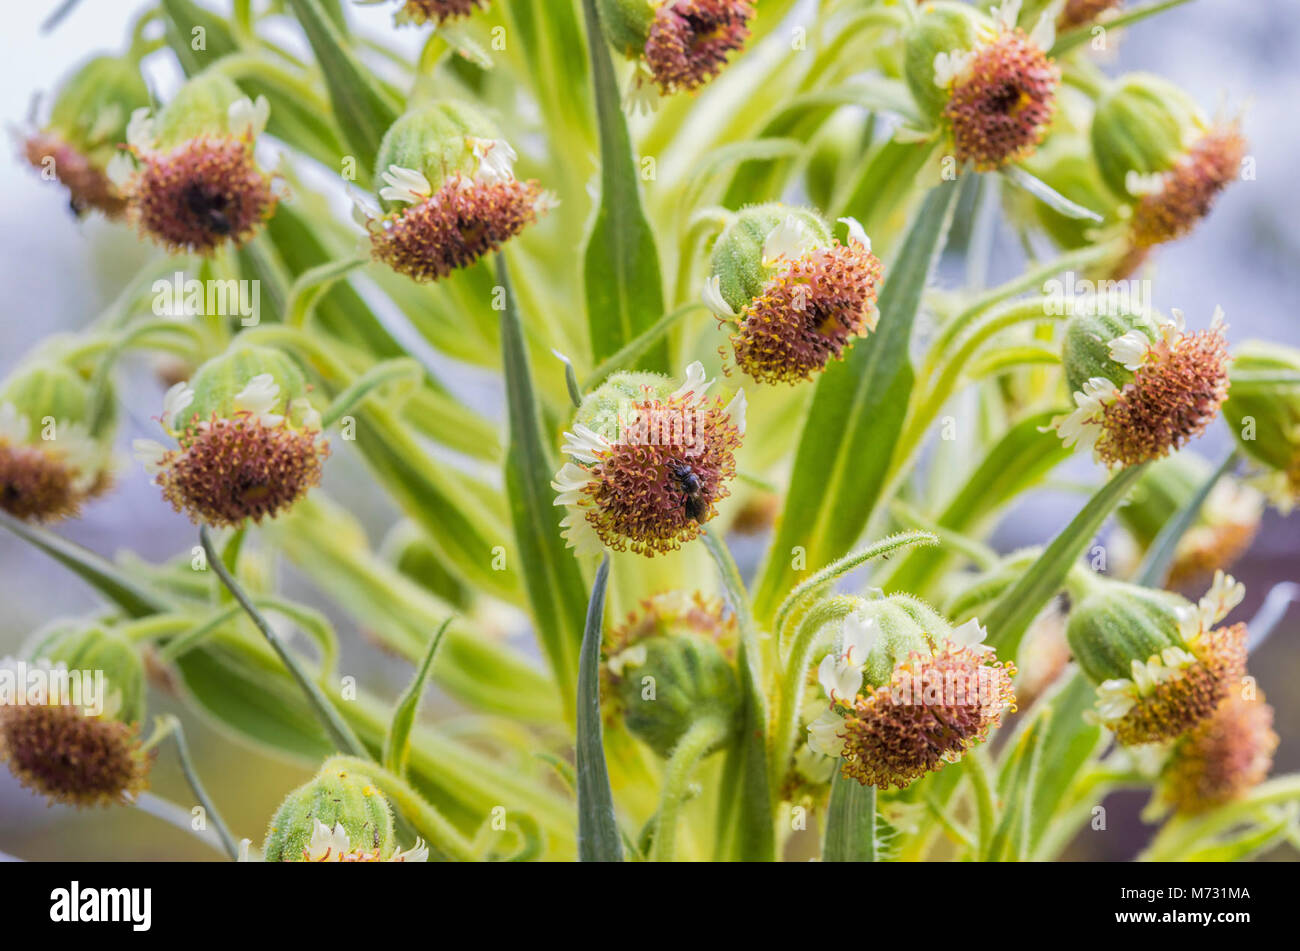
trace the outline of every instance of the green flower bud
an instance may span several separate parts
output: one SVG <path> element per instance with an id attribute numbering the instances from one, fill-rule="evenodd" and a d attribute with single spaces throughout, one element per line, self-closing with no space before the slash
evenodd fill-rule
<path id="1" fill-rule="evenodd" d="M 233 128 L 230 117 L 231 106 L 245 97 L 237 85 L 223 73 L 208 70 L 188 79 L 159 113 L 153 124 L 154 147 L 160 150 L 167 150 L 191 140 L 208 135 L 239 135 L 243 130 Z"/>
<path id="2" fill-rule="evenodd" d="M 948 91 L 936 83 L 935 70 L 936 57 L 940 55 L 950 56 L 953 52 L 971 52 L 979 45 L 992 39 L 997 34 L 992 19 L 973 6 L 948 0 L 923 4 L 915 22 L 905 38 L 904 53 L 904 77 L 916 103 L 926 117 L 938 121 L 948 101 Z"/>
<path id="3" fill-rule="evenodd" d="M 264 845 L 264 858 L 269 862 L 326 861 L 386 861 L 394 859 L 397 851 L 392 812 L 387 800 L 368 777 L 344 768 L 326 766 L 312 780 L 288 794 L 271 821 Z"/>
<path id="4" fill-rule="evenodd" d="M 435 192 L 456 176 L 474 177 L 479 168 L 482 143 L 503 142 L 504 138 L 498 126 L 476 106 L 466 102 L 449 100 L 417 109 L 402 116 L 385 133 L 378 150 L 375 177 L 378 182 L 392 166 L 419 172 Z M 404 206 L 402 199 L 386 199 L 383 188 L 379 194 L 384 211 L 391 211 Z"/>
<path id="5" fill-rule="evenodd" d="M 1092 145 L 1102 180 L 1120 197 L 1130 196 L 1128 174 L 1148 175 L 1170 171 L 1189 146 L 1209 128 L 1198 105 L 1178 86 L 1157 76 L 1145 73 L 1128 73 L 1118 79 L 1098 100 L 1091 130 Z"/>
<path id="6" fill-rule="evenodd" d="M 1272 501 L 1286 512 L 1300 500 L 1300 386 L 1283 381 L 1273 382 L 1250 380 L 1251 376 L 1275 374 L 1300 374 L 1300 350 L 1271 342 L 1247 341 L 1235 352 L 1231 375 L 1233 382 L 1231 397 L 1224 405 L 1224 415 L 1242 452 L 1269 471 L 1262 484 Z"/>
<path id="7" fill-rule="evenodd" d="M 617 50 L 630 59 L 638 58 L 643 51 L 655 18 L 656 4 L 648 0 L 598 0 L 598 7 L 602 29 L 609 43 Z"/>
<path id="8" fill-rule="evenodd" d="M 143 662 L 135 647 L 119 631 L 97 624 L 85 625 L 73 622 L 56 625 L 37 634 L 24 653 L 32 660 L 46 660 L 55 665 L 62 664 L 70 671 L 104 672 L 103 716 L 128 724 L 135 724 L 142 720 L 145 710 L 145 672 Z"/>
<path id="9" fill-rule="evenodd" d="M 1068 386 L 1072 392 L 1081 392 L 1088 381 L 1095 378 L 1107 379 L 1118 388 L 1134 381 L 1134 372 L 1111 356 L 1111 343 L 1131 333 L 1139 334 L 1153 344 L 1161 339 L 1160 325 L 1155 315 L 1148 311 L 1124 310 L 1113 313 L 1076 313 L 1067 321 L 1062 357 Z"/>
<path id="10" fill-rule="evenodd" d="M 695 722 L 709 717 L 725 725 L 725 732 L 708 752 L 713 752 L 726 744 L 739 726 L 740 692 L 736 675 L 722 650 L 711 640 L 687 634 L 680 636 L 653 636 L 639 641 L 619 657 L 620 676 L 617 687 L 627 729 L 666 759 Z"/>
<path id="11" fill-rule="evenodd" d="M 1245 670 L 1245 626 L 1215 627 L 1244 597 L 1244 588 L 1219 571 L 1208 594 L 1196 606 L 1176 595 L 1100 578 L 1088 571 L 1077 570 L 1070 581 L 1073 604 L 1065 636 L 1083 673 L 1098 689 L 1097 716 L 1126 745 L 1172 740 L 1211 714 Z"/>
<path id="12" fill-rule="evenodd" d="M 791 241 L 799 242 L 800 247 L 817 248 L 829 247 L 834 241 L 830 228 L 821 215 L 812 210 L 774 202 L 743 208 L 719 236 L 714 246 L 711 259 L 711 273 L 718 278 L 718 287 L 723 299 L 738 314 L 761 294 L 769 279 L 781 270 L 785 258 L 790 256 L 774 235 L 784 225 Z"/>
<path id="13" fill-rule="evenodd" d="M 120 143 L 125 141 L 128 120 L 135 110 L 150 107 L 150 95 L 135 62 L 125 58 L 102 56 L 93 58 L 77 69 L 65 82 L 56 95 L 44 127 L 27 138 L 24 144 L 26 156 L 33 166 L 52 173 L 69 189 L 71 206 L 78 215 L 95 207 L 111 217 L 119 217 L 125 211 L 125 201 L 107 175 L 107 168 Z"/>
<path id="14" fill-rule="evenodd" d="M 281 352 L 263 347 L 239 346 L 205 363 L 196 374 L 192 385 L 179 382 L 168 391 L 164 401 L 162 427 L 178 441 L 177 450 L 152 440 L 136 440 L 135 453 L 177 511 L 186 511 L 192 519 L 214 525 L 242 525 L 247 518 L 259 521 L 289 506 L 319 482 L 323 460 L 328 454 L 328 444 L 322 437 L 320 416 L 306 396 L 308 387 L 298 364 Z"/>
<path id="15" fill-rule="evenodd" d="M 90 383 L 64 363 L 37 358 L 26 363 L 0 386 L 0 508 L 19 518 L 45 522 L 77 515 L 83 502 L 107 490 L 110 480 L 113 420 L 111 412 L 98 422 L 99 432 L 90 431 L 96 423 Z M 104 397 L 112 404 L 111 392 Z"/>

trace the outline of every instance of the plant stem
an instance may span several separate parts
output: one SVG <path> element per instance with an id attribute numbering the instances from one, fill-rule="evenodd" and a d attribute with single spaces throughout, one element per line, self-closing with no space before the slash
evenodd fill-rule
<path id="1" fill-rule="evenodd" d="M 206 553 L 209 564 L 222 582 L 249 616 L 296 681 L 339 749 L 369 760 L 370 754 L 318 685 L 305 671 L 239 584 L 227 570 L 212 540 L 208 527 L 204 525 L 200 529 L 200 541 Z"/>
<path id="2" fill-rule="evenodd" d="M 181 768 L 192 791 L 215 828 L 216 833 L 222 844 L 232 861 L 238 861 L 240 848 L 201 781 L 192 759 L 182 726 L 178 718 L 171 714 L 158 718 L 158 725 L 154 735 L 149 742 L 153 744 L 170 735 L 175 741 Z"/>
<path id="3" fill-rule="evenodd" d="M 703 717 L 693 723 L 674 748 L 665 770 L 661 801 L 656 821 L 651 859 L 657 862 L 674 861 L 676 830 L 681 808 L 686 799 L 690 779 L 698 763 L 725 738 L 728 725 L 717 717 Z"/>

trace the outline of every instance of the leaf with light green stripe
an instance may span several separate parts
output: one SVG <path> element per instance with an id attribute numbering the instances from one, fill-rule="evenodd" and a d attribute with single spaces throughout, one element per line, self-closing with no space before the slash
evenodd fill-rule
<path id="1" fill-rule="evenodd" d="M 606 553 L 597 572 L 586 615 L 577 692 L 577 726 L 576 771 L 578 794 L 578 848 L 580 861 L 622 862 L 622 842 L 618 827 L 604 750 L 600 704 L 599 670 L 605 600 L 610 561 Z"/>
<path id="2" fill-rule="evenodd" d="M 380 139 L 401 113 L 401 107 L 351 53 L 337 25 L 317 0 L 290 0 L 294 13 L 302 27 L 319 63 L 338 125 L 348 147 L 355 153 L 360 165 L 367 169 L 374 167 Z"/>
<path id="3" fill-rule="evenodd" d="M 504 258 L 498 256 L 498 279 L 505 292 L 505 307 L 500 318 L 504 373 L 508 402 L 509 433 L 505 464 L 505 473 L 519 563 L 539 637 L 553 669 L 563 697 L 571 697 L 578 668 L 577 660 L 583 635 L 580 625 L 586 603 L 585 588 L 577 561 L 565 545 L 560 524 L 564 510 L 554 504 L 555 496 L 550 484 L 555 472 L 533 384 L 533 376 L 525 346 L 524 329 Z"/>
<path id="4" fill-rule="evenodd" d="M 665 309 L 658 251 L 639 195 L 637 170 L 610 54 L 602 32 L 594 0 L 583 0 L 601 151 L 601 196 L 584 254 L 584 282 L 593 361 L 599 363 L 655 324 Z M 667 348 L 660 344 L 643 355 L 639 362 L 644 369 L 667 371 Z"/>
<path id="5" fill-rule="evenodd" d="M 1145 469 L 1144 464 L 1126 468 L 1116 475 L 1094 495 L 1075 517 L 1052 541 L 1042 555 L 1022 577 L 1002 595 L 983 621 L 989 632 L 988 643 L 1004 658 L 1013 658 L 1029 625 L 1063 586 L 1069 571 L 1111 513 L 1122 501 Z"/>
<path id="6" fill-rule="evenodd" d="M 770 549 L 754 600 L 756 617 L 768 620 L 784 595 L 798 582 L 791 551 L 802 546 L 807 564 L 828 564 L 851 549 L 864 530 L 884 487 L 892 450 L 903 424 L 915 378 L 908 351 L 913 325 L 926 283 L 943 246 L 958 191 L 950 182 L 932 188 L 916 215 L 896 259 L 889 266 L 879 302 L 880 316 L 877 330 L 865 340 L 859 340 L 843 362 L 832 363 L 818 380 L 799 442 L 784 513 Z"/>
<path id="7" fill-rule="evenodd" d="M 846 778 L 837 768 L 832 781 L 822 856 L 824 862 L 878 862 L 876 791 L 874 787 L 863 785 L 852 779 Z"/>

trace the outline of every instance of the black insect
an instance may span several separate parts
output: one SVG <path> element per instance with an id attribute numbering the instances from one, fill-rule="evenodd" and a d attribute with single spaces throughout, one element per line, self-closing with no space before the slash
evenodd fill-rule
<path id="1" fill-rule="evenodd" d="M 703 523 L 708 510 L 708 504 L 703 495 L 703 490 L 700 480 L 689 464 L 674 462 L 671 466 L 671 473 L 684 497 L 684 507 L 687 515 L 697 522 Z"/>
<path id="2" fill-rule="evenodd" d="M 191 214 L 202 220 L 205 226 L 213 232 L 222 235 L 229 235 L 232 230 L 231 222 L 224 212 L 227 202 L 225 196 L 218 194 L 212 194 L 199 183 L 191 183 L 185 189 L 183 197 L 186 205 Z"/>

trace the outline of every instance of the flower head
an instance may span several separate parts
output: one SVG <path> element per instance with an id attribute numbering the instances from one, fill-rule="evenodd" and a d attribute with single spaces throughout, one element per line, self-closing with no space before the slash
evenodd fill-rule
<path id="1" fill-rule="evenodd" d="M 1109 466 L 1131 465 L 1163 457 L 1202 433 L 1217 413 L 1228 392 L 1228 357 L 1221 310 L 1216 312 L 1209 329 L 1187 334 L 1182 312 L 1174 310 L 1172 319 L 1158 323 L 1140 315 L 1125 318 L 1135 327 L 1116 334 L 1124 326 L 1093 318 L 1073 318 L 1067 333 L 1065 361 L 1071 384 L 1076 385 L 1074 413 L 1053 419 L 1053 425 L 1067 446 L 1077 443 Z M 1097 349 L 1105 341 L 1105 357 Z"/>
<path id="2" fill-rule="evenodd" d="M 1257 693 L 1248 698 L 1232 693 L 1222 701 L 1213 713 L 1176 742 L 1162 770 L 1160 781 L 1160 797 L 1179 812 L 1189 814 L 1200 813 L 1238 798 L 1264 780 L 1270 770 L 1279 739 L 1273 728 L 1273 710 Z"/>
<path id="3" fill-rule="evenodd" d="M 1220 192 L 1238 177 L 1247 145 L 1235 122 L 1211 129 L 1195 142 L 1183 156 L 1149 188 L 1140 188 L 1132 218 L 1133 240 L 1139 248 L 1175 240 L 1191 232 L 1199 221 L 1208 214 Z"/>
<path id="4" fill-rule="evenodd" d="M 558 494 L 554 504 L 568 508 L 562 525 L 570 546 L 582 555 L 606 548 L 650 555 L 672 551 L 699 535 L 702 525 L 716 515 L 716 503 L 730 494 L 727 484 L 735 473 L 735 453 L 744 432 L 744 391 L 726 404 L 719 398 L 709 399 L 702 364 L 696 363 L 687 368 L 685 384 L 674 389 L 669 380 L 654 374 L 617 374 L 585 399 L 572 431 L 566 434 L 565 452 L 570 458 L 551 484 Z"/>
<path id="5" fill-rule="evenodd" d="M 321 434 L 320 417 L 305 397 L 306 387 L 301 372 L 283 355 L 258 348 L 243 348 L 205 364 L 196 375 L 193 386 L 182 382 L 168 390 L 160 423 L 178 444 L 173 450 L 153 440 L 136 440 L 136 454 L 175 509 L 214 526 L 240 525 L 250 518 L 256 522 L 280 513 L 318 483 L 329 446 Z"/>
<path id="6" fill-rule="evenodd" d="M 47 522 L 76 516 L 85 502 L 105 492 L 111 484 L 111 430 L 93 436 L 89 428 L 93 415 L 90 385 L 71 368 L 38 360 L 20 369 L 0 387 L 0 509 L 26 521 Z"/>
<path id="7" fill-rule="evenodd" d="M 682 90 L 693 90 L 705 84 L 722 70 L 730 54 L 741 49 L 749 35 L 748 23 L 756 11 L 750 0 L 664 0 L 655 6 L 644 48 L 644 59 L 654 80 L 664 94 Z"/>
<path id="8" fill-rule="evenodd" d="M 1031 156 L 1044 137 L 1055 112 L 1060 73 L 1045 51 L 1052 45 L 1053 22 L 1044 14 L 1028 35 L 1015 25 L 1020 13 L 1020 0 L 1007 0 L 991 16 L 966 5 L 950 3 L 925 4 L 907 37 L 905 77 L 920 109 L 950 136 L 956 161 L 980 171 L 994 170 Z"/>
<path id="9" fill-rule="evenodd" d="M 1079 665 L 1097 687 L 1096 717 L 1126 745 L 1162 742 L 1176 738 L 1211 715 L 1245 671 L 1245 626 L 1215 627 L 1242 599 L 1244 588 L 1220 571 L 1206 595 L 1194 607 L 1176 596 L 1107 581 L 1093 581 L 1096 588 L 1072 609 L 1067 636 Z"/>
<path id="10" fill-rule="evenodd" d="M 137 726 L 117 718 L 115 710 L 105 707 L 97 713 L 65 696 L 57 696 L 52 692 L 39 697 L 26 696 L 26 702 L 0 702 L 0 758 L 23 785 L 57 802 L 82 807 L 128 802 L 145 789 L 151 760 L 141 747 Z M 67 672 L 66 665 L 40 660 L 26 663 L 27 680 L 34 667 L 48 674 L 57 671 Z M 0 663 L 0 681 L 15 676 L 16 661 L 9 657 Z"/>
<path id="11" fill-rule="evenodd" d="M 898 595 L 865 603 L 844 620 L 837 649 L 822 659 L 817 676 L 831 706 L 808 727 L 808 745 L 813 752 L 840 758 L 842 774 L 867 786 L 903 788 L 922 776 L 960 758 L 972 746 L 985 740 L 1008 707 L 1014 711 L 1015 698 L 1010 683 L 1016 666 L 1000 664 L 984 642 L 986 631 L 976 620 L 955 627 L 917 600 Z"/>
<path id="12" fill-rule="evenodd" d="M 955 75 L 950 62 L 945 78 L 949 78 L 949 97 L 942 114 L 950 127 L 958 164 L 970 163 L 978 172 L 996 169 L 1032 154 L 1044 137 L 1055 110 L 1055 94 L 1060 78 L 1059 71 L 1041 47 L 1019 29 L 1010 29 L 960 58 Z M 941 69 L 936 62 L 936 80 Z"/>
<path id="13" fill-rule="evenodd" d="M 830 237 L 830 230 L 814 212 L 771 205 L 746 208 L 719 238 L 712 255 L 712 274 L 706 281 L 702 299 L 720 321 L 734 326 L 731 339 L 737 365 L 758 383 L 795 382 L 811 379 L 833 359 L 841 359 L 854 340 L 874 330 L 878 319 L 875 302 L 883 270 L 861 225 L 852 218 L 841 219 L 849 234 L 843 245 Z"/>
<path id="14" fill-rule="evenodd" d="M 1104 13 L 1120 6 L 1123 0 L 1066 0 L 1056 22 L 1057 31 L 1062 32 L 1094 22 Z"/>
<path id="15" fill-rule="evenodd" d="M 488 0 L 406 0 L 394 16 L 395 22 L 399 24 L 422 24 L 429 22 L 440 24 L 453 19 L 468 17 L 475 11 L 488 8 Z"/>
<path id="16" fill-rule="evenodd" d="M 373 257 L 418 282 L 439 280 L 493 252 L 552 208 L 553 200 L 535 181 L 518 181 L 514 176 L 515 151 L 490 121 L 471 106 L 450 101 L 410 113 L 398 120 L 386 135 L 380 149 L 378 177 L 385 183 L 378 195 L 388 214 L 376 215 L 367 212 L 363 222 L 369 234 Z"/>
<path id="17" fill-rule="evenodd" d="M 1300 500 L 1300 386 L 1285 379 L 1300 372 L 1300 350 L 1271 342 L 1247 341 L 1235 353 L 1232 370 L 1235 379 L 1231 399 L 1224 404 L 1224 413 L 1241 452 L 1264 469 L 1255 481 L 1272 503 L 1284 512 L 1289 512 Z M 1275 378 L 1260 382 L 1258 377 Z"/>
<path id="18" fill-rule="evenodd" d="M 267 123 L 270 107 L 263 96 L 255 102 L 238 94 L 238 90 L 224 76 L 204 74 L 192 80 L 155 120 L 146 109 L 135 110 L 127 127 L 127 151 L 114 160 L 107 171 L 127 198 L 129 217 L 144 234 L 171 251 L 210 254 L 228 242 L 240 246 L 252 238 L 272 214 L 277 202 L 271 176 L 261 170 L 254 156 L 254 142 Z"/>
<path id="19" fill-rule="evenodd" d="M 147 107 L 151 98 L 135 62 L 129 57 L 98 56 L 78 68 L 57 91 L 47 119 L 40 128 L 22 136 L 22 151 L 27 160 L 48 179 L 57 179 L 68 191 L 70 208 L 79 216 L 96 209 L 110 218 L 121 217 L 127 205 L 124 198 L 107 174 L 107 166 L 125 136 L 127 117 L 138 108 Z"/>

